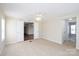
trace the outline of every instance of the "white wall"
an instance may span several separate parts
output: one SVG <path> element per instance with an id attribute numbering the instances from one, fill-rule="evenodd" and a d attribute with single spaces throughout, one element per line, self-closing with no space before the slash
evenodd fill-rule
<path id="1" fill-rule="evenodd" d="M 57 43 L 62 44 L 62 39 L 63 27 L 64 23 L 62 19 L 52 18 L 46 18 L 48 19 L 44 20 L 42 26 L 44 27 L 42 27 L 43 29 L 42 33 L 43 31 L 42 36 L 43 38 Z"/>
<path id="2" fill-rule="evenodd" d="M 78 15 L 77 20 L 76 31 L 76 48 L 79 49 L 79 17 Z"/>
<path id="3" fill-rule="evenodd" d="M 24 29 L 24 22 L 18 19 L 12 18 L 7 18 L 6 23 L 6 40 L 7 44 L 11 43 L 15 43 L 21 41 L 25 40 L 24 39 L 23 34 L 24 36 L 24 31 L 23 33 Z"/>

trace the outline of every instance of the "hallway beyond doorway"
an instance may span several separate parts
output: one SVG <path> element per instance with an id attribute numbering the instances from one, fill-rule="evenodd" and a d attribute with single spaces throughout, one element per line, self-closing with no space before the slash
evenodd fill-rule
<path id="1" fill-rule="evenodd" d="M 34 24 L 33 23 L 29 23 L 25 22 L 24 25 L 24 41 L 29 40 L 35 39 L 34 38 Z"/>

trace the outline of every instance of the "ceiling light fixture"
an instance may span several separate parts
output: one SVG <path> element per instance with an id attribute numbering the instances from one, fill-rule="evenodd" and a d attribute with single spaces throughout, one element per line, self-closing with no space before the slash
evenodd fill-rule
<path id="1" fill-rule="evenodd" d="M 42 15 L 41 14 L 36 16 L 36 21 L 41 21 L 42 19 Z"/>
<path id="2" fill-rule="evenodd" d="M 41 21 L 43 19 L 40 17 L 36 17 L 37 22 L 38 21 Z"/>
<path id="3" fill-rule="evenodd" d="M 73 20 L 71 18 L 68 20 Z"/>

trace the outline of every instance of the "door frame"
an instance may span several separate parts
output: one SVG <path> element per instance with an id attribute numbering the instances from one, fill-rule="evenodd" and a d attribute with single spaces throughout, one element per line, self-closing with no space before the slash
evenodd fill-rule
<path id="1" fill-rule="evenodd" d="M 27 21 L 29 22 L 24 21 L 24 23 L 33 23 L 34 29 L 33 28 L 34 32 L 34 39 L 38 39 L 39 37 L 39 23 L 37 22 L 31 22 Z M 24 26 L 23 25 L 23 27 L 24 27 Z M 24 36 L 24 35 L 23 34 L 23 36 Z"/>

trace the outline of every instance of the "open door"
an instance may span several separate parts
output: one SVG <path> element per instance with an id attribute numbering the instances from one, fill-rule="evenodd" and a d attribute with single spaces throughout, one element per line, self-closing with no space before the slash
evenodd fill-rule
<path id="1" fill-rule="evenodd" d="M 64 46 L 65 44 L 68 48 L 68 46 L 71 47 L 75 48 L 76 46 L 76 17 L 72 17 L 71 19 L 65 19 L 65 24 L 64 29 L 65 27 L 64 32 L 64 40 L 63 38 L 64 42 L 63 40 Z"/>
<path id="2" fill-rule="evenodd" d="M 24 25 L 24 41 L 29 40 L 35 39 L 34 38 L 34 24 L 33 23 L 25 22 Z"/>

